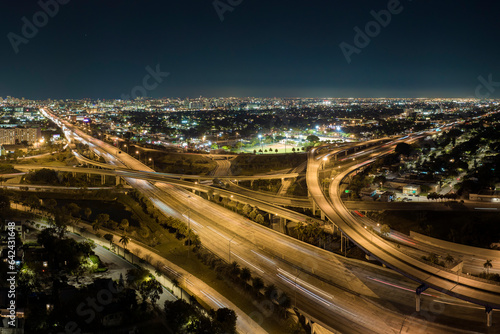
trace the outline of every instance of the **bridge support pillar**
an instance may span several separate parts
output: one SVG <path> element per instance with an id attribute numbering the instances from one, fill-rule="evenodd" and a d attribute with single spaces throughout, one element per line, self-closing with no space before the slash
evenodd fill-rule
<path id="1" fill-rule="evenodd" d="M 313 204 L 312 210 L 312 214 L 315 215 L 316 213 L 316 204 L 314 200 L 312 200 L 312 206 Z"/>
<path id="2" fill-rule="evenodd" d="M 490 307 L 486 307 L 487 324 L 487 327 L 491 327 L 492 325 L 492 308 Z"/>
<path id="3" fill-rule="evenodd" d="M 279 218 L 279 229 L 281 232 L 286 234 L 287 232 L 286 228 L 287 222 L 286 218 L 280 217 Z"/>
<path id="4" fill-rule="evenodd" d="M 320 209 L 321 216 L 321 220 L 325 220 L 325 213 L 321 210 Z"/>
<path id="5" fill-rule="evenodd" d="M 282 186 L 284 182 L 284 178 L 281 178 L 281 184 Z"/>
<path id="6" fill-rule="evenodd" d="M 421 296 L 422 292 L 423 292 L 428 289 L 428 286 L 424 284 L 421 284 L 416 290 L 416 312 L 420 312 L 421 308 Z"/>
<path id="7" fill-rule="evenodd" d="M 101 175 L 101 184 L 104 185 L 105 183 L 105 175 Z"/>
<path id="8" fill-rule="evenodd" d="M 251 182 L 251 188 L 253 188 L 253 186 L 254 180 L 249 181 Z"/>
<path id="9" fill-rule="evenodd" d="M 115 182 L 116 186 L 120 185 L 121 181 L 121 180 L 119 176 L 116 176 L 115 179 L 116 181 Z"/>

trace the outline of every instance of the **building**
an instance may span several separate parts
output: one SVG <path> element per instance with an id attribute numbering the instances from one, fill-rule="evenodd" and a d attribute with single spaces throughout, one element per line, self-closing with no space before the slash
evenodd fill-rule
<path id="1" fill-rule="evenodd" d="M 0 128 L 0 145 L 13 145 L 21 143 L 24 141 L 31 145 L 39 141 L 42 137 L 40 128 L 22 128 L 18 127 L 16 128 Z"/>
<path id="2" fill-rule="evenodd" d="M 421 193 L 421 189 L 420 185 L 418 185 L 408 184 L 403 187 L 403 194 L 408 195 L 418 195 Z"/>

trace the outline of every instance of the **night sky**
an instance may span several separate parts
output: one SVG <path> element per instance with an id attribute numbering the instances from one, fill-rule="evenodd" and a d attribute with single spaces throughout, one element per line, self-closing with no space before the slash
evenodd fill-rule
<path id="1" fill-rule="evenodd" d="M 144 82 L 147 66 L 171 73 L 157 87 L 148 91 L 148 97 L 238 96 L 281 97 L 474 97 L 479 75 L 487 78 L 491 73 L 493 81 L 500 82 L 500 3 L 496 1 L 448 1 L 400 0 L 401 13 L 391 15 L 391 22 L 372 38 L 369 44 L 352 55 L 349 65 L 338 44 L 344 42 L 354 46 L 355 26 L 365 29 L 365 25 L 374 19 L 370 12 L 386 9 L 391 1 L 277 0 L 217 0 L 221 6 L 231 2 L 237 5 L 224 13 L 222 22 L 211 0 L 142 1 L 116 0 L 64 0 L 57 14 L 41 27 L 35 36 L 18 45 L 17 54 L 7 36 L 12 33 L 22 38 L 23 16 L 33 23 L 33 15 L 42 10 L 37 1 L 5 0 L 0 3 L 0 97 L 13 96 L 33 99 L 52 98 L 119 98 Z M 500 84 L 490 97 L 500 98 Z"/>

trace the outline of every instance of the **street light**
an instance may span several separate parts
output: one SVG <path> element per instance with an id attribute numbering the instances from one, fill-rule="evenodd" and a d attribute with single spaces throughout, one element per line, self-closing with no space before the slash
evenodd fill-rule
<path id="1" fill-rule="evenodd" d="M 126 147 L 127 153 L 128 154 L 129 153 L 128 149 L 129 149 L 128 145 L 124 144 L 125 149 Z"/>
<path id="2" fill-rule="evenodd" d="M 154 166 L 154 161 L 150 156 L 149 161 L 152 162 L 153 170 L 155 169 Z"/>
<path id="3" fill-rule="evenodd" d="M 190 203 L 191 195 L 187 196 L 188 201 L 188 205 L 189 207 L 187 211 L 188 213 L 188 260 L 190 256 L 191 238 L 190 218 L 191 207 Z"/>
<path id="4" fill-rule="evenodd" d="M 136 155 L 139 155 L 139 162 L 140 160 L 140 151 L 136 150 Z"/>
<path id="5" fill-rule="evenodd" d="M 263 135 L 259 134 L 258 137 L 260 140 L 261 150 L 263 154 L 262 136 Z"/>

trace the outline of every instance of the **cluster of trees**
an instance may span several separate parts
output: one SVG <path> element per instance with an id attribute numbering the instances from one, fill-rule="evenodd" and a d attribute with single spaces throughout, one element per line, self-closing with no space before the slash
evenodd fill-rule
<path id="1" fill-rule="evenodd" d="M 58 172 L 52 169 L 45 168 L 39 170 L 31 171 L 24 175 L 21 182 L 26 184 L 47 185 L 60 185 L 78 187 L 85 187 L 97 185 L 102 185 L 100 177 L 92 176 L 89 178 L 84 174 L 74 174 L 67 172 Z"/>
<path id="2" fill-rule="evenodd" d="M 177 239 L 181 240 L 185 240 L 185 244 L 188 246 L 193 246 L 197 248 L 202 245 L 199 237 L 193 230 L 188 227 L 186 223 L 179 219 L 170 216 L 165 219 L 160 221 L 160 225 L 169 231 L 169 233 L 175 234 Z"/>
<path id="3" fill-rule="evenodd" d="M 280 153 L 279 149 L 274 149 L 274 151 L 271 149 L 267 149 L 261 150 L 263 149 L 255 150 L 254 148 L 253 152 L 254 154 L 261 153 L 272 153 L 272 152 L 276 153 Z M 307 148 L 303 146 L 304 147 L 299 148 L 291 147 L 293 148 L 289 149 L 292 153 L 303 151 L 303 152 L 306 151 Z M 282 153 L 285 153 L 285 151 L 283 148 Z M 286 153 L 289 153 L 288 149 Z"/>
<path id="4" fill-rule="evenodd" d="M 294 231 L 296 235 L 297 239 L 301 240 L 316 246 L 326 248 L 326 244 L 331 244 L 336 239 L 332 234 L 328 233 L 321 227 L 319 223 L 309 220 L 304 223 L 300 222 L 295 226 Z"/>
<path id="5" fill-rule="evenodd" d="M 281 186 L 281 181 L 277 179 L 268 179 L 270 180 L 264 179 L 260 179 L 256 180 L 252 181 L 254 182 L 248 181 L 246 181 L 240 182 L 240 185 L 251 189 L 257 191 L 267 191 L 275 193 L 278 191 Z"/>
<path id="6" fill-rule="evenodd" d="M 361 189 L 368 187 L 373 183 L 373 178 L 366 175 L 368 173 L 362 172 L 352 177 L 351 182 L 350 182 L 348 187 L 351 198 L 352 199 L 358 198 L 361 191 Z"/>
<path id="7" fill-rule="evenodd" d="M 167 155 L 163 154 L 155 159 L 155 168 L 162 172 L 182 174 L 191 175 L 203 175 L 207 174 L 212 170 L 215 165 L 215 163 L 206 158 L 202 157 L 185 156 L 181 155 L 173 154 L 169 154 Z"/>
<path id="8" fill-rule="evenodd" d="M 48 269 L 52 272 L 57 272 L 63 269 L 71 273 L 79 269 L 85 259 L 94 254 L 93 249 L 95 246 L 92 242 L 88 241 L 78 242 L 71 238 L 66 238 L 65 236 L 66 230 L 57 226 L 54 221 L 53 227 L 47 228 L 41 231 L 37 238 L 37 242 L 47 250 L 48 262 L 51 264 Z"/>
<path id="9" fill-rule="evenodd" d="M 214 254 L 204 248 L 200 248 L 196 253 L 199 259 L 205 264 L 216 271 L 219 278 L 227 278 L 242 288 L 245 292 L 250 294 L 254 297 L 259 299 L 266 298 L 271 301 L 276 308 L 275 311 L 276 311 L 286 317 L 286 310 L 291 307 L 291 300 L 287 294 L 281 291 L 273 284 L 266 286 L 261 278 L 257 276 L 253 277 L 249 268 L 245 267 L 241 268 L 237 262 L 227 263 Z"/>
<path id="10" fill-rule="evenodd" d="M 1 165 L 0 163 L 0 174 L 7 174 L 14 173 L 18 172 L 14 167 L 13 165 L 9 164 L 2 163 Z"/>
<path id="11" fill-rule="evenodd" d="M 459 195 L 456 193 L 438 194 L 435 192 L 431 193 L 430 192 L 427 196 L 427 199 L 434 200 L 441 200 L 446 199 L 451 200 L 455 200 L 459 198 Z"/>
<path id="12" fill-rule="evenodd" d="M 110 332 L 110 327 L 104 325 L 103 321 L 107 315 L 116 314 L 121 318 L 121 331 L 132 326 L 153 320 L 158 314 L 152 311 L 162 292 L 162 287 L 154 278 L 138 269 L 133 269 L 126 274 L 126 279 L 121 278 L 116 282 L 110 283 L 106 280 L 97 280 L 92 284 L 77 289 L 67 284 L 67 275 L 53 276 L 49 285 L 52 289 L 51 308 L 46 307 L 46 300 L 37 295 L 30 294 L 27 310 L 27 315 L 25 331 L 31 333 L 46 333 L 57 332 L 69 323 L 76 322 L 76 329 L 82 332 Z M 73 298 L 60 299 L 58 292 L 65 289 L 74 293 Z M 82 311 L 85 311 L 85 316 L 82 316 Z"/>
<path id="13" fill-rule="evenodd" d="M 175 301 L 166 301 L 164 306 L 165 316 L 170 329 L 175 333 L 184 334 L 200 334 L 204 333 L 223 334 L 236 334 L 236 324 L 237 316 L 233 310 L 225 308 L 221 308 L 215 311 L 211 309 L 208 313 L 196 304 L 190 304 L 180 299 Z"/>
<path id="14" fill-rule="evenodd" d="M 263 172 L 290 168 L 294 168 L 307 159 L 306 155 L 298 155 L 288 154 L 286 155 L 238 155 L 231 163 L 231 170 L 234 175 L 244 175 L 248 174 L 250 175 L 259 172 Z"/>

